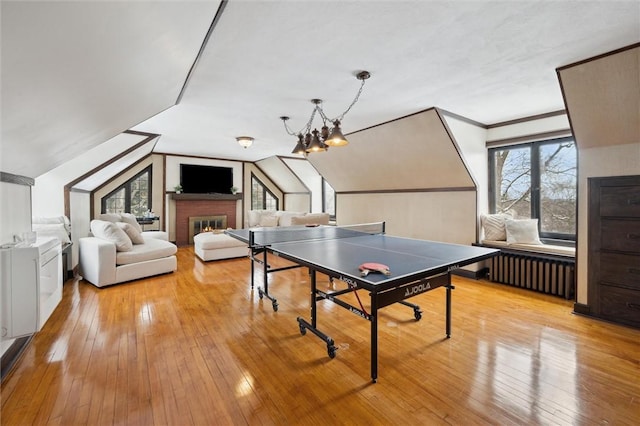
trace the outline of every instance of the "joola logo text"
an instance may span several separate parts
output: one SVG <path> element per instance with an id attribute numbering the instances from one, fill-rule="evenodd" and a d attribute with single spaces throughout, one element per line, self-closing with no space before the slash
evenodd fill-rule
<path id="1" fill-rule="evenodd" d="M 430 289 L 431 289 L 430 283 L 428 281 L 425 283 L 421 283 L 417 285 L 410 287 L 407 288 L 405 294 L 405 298 L 414 295 L 424 292 Z"/>

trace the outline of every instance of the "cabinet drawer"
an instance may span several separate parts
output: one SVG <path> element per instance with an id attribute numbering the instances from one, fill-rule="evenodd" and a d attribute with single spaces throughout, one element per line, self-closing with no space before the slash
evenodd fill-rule
<path id="1" fill-rule="evenodd" d="M 621 251 L 640 254 L 640 220 L 628 220 L 602 219 L 601 224 L 601 248 L 604 250 L 610 250 Z"/>
<path id="2" fill-rule="evenodd" d="M 600 288 L 600 295 L 599 299 L 600 307 L 600 317 L 631 325 L 640 326 L 640 291 L 632 290 L 602 285 Z"/>
<path id="3" fill-rule="evenodd" d="M 600 257 L 600 281 L 627 287 L 638 290 L 640 290 L 640 255 L 630 255 L 607 253 L 602 253 Z"/>
<path id="4" fill-rule="evenodd" d="M 601 216 L 633 217 L 640 218 L 640 186 L 614 186 L 610 187 L 601 187 L 600 212 Z"/>

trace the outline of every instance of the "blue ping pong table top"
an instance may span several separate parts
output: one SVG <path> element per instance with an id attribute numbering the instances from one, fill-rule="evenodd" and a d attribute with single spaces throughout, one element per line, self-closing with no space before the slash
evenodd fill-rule
<path id="1" fill-rule="evenodd" d="M 332 272 L 339 276 L 351 277 L 360 282 L 364 282 L 372 286 L 382 286 L 398 280 L 407 281 L 414 277 L 419 278 L 450 271 L 485 259 L 497 254 L 499 250 L 479 247 L 391 236 L 384 234 L 371 234 L 354 233 L 354 236 L 331 238 L 331 234 L 343 233 L 342 228 L 336 227 L 320 227 L 302 231 L 309 237 L 305 240 L 280 242 L 276 240 L 285 232 L 297 232 L 297 229 L 283 230 L 262 228 L 254 233 L 255 244 L 264 245 L 274 253 L 304 265 Z M 359 265 L 367 262 L 383 263 L 389 267 L 391 274 L 387 276 L 379 273 L 370 273 L 365 277 L 360 276 Z M 226 230 L 229 235 L 248 243 L 250 229 Z"/>

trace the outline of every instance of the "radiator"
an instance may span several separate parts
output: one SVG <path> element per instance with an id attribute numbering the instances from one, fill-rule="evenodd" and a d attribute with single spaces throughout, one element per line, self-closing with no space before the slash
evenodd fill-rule
<path id="1" fill-rule="evenodd" d="M 573 299 L 575 294 L 575 259 L 551 256 L 534 253 L 513 253 L 501 251 L 499 255 L 491 258 L 489 277 L 491 281 L 562 297 L 566 299 Z"/>

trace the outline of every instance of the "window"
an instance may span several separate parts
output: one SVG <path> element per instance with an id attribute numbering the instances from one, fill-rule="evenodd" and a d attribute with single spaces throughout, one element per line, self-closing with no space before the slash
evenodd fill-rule
<path id="1" fill-rule="evenodd" d="M 251 181 L 251 209 L 256 210 L 264 209 L 273 210 L 278 210 L 278 200 L 272 192 L 268 190 L 256 176 L 252 174 Z"/>
<path id="2" fill-rule="evenodd" d="M 102 213 L 131 213 L 139 217 L 144 216 L 145 213 L 152 208 L 151 198 L 152 168 L 150 165 L 140 173 L 101 199 L 101 209 Z"/>
<path id="3" fill-rule="evenodd" d="M 336 214 L 335 205 L 336 207 L 336 198 L 334 189 L 331 186 L 323 177 L 322 180 L 322 193 L 323 213 L 329 213 L 331 220 L 335 220 Z"/>
<path id="4" fill-rule="evenodd" d="M 492 213 L 515 211 L 517 218 L 538 218 L 540 235 L 544 238 L 575 240 L 576 228 L 577 160 L 577 153 L 574 141 L 571 137 L 511 146 L 489 149 L 490 195 L 490 209 Z"/>

